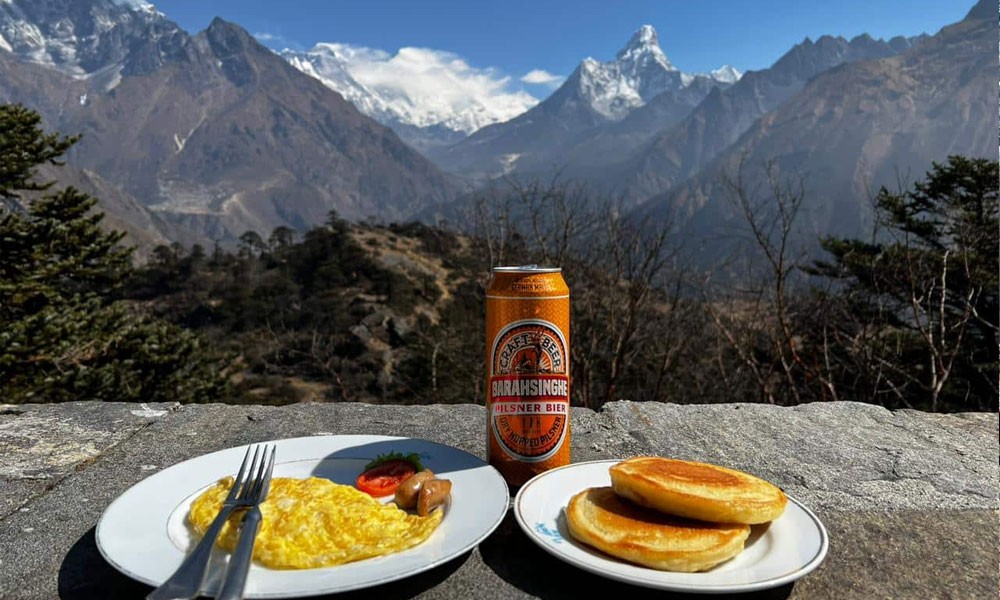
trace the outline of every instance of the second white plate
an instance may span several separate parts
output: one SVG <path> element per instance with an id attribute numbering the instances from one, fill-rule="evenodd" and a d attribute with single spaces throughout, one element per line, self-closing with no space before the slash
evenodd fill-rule
<path id="1" fill-rule="evenodd" d="M 768 525 L 754 526 L 742 554 L 706 572 L 690 573 L 660 571 L 621 561 L 574 540 L 569 533 L 565 522 L 564 509 L 572 496 L 589 487 L 611 486 L 608 469 L 620 460 L 607 460 L 573 464 L 546 472 L 532 479 L 522 487 L 515 498 L 514 511 L 517 522 L 530 539 L 552 555 L 580 568 L 614 580 L 657 589 L 698 593 L 739 593 L 775 587 L 794 581 L 815 569 L 825 557 L 828 547 L 827 533 L 817 516 L 791 497 L 783 515 Z"/>

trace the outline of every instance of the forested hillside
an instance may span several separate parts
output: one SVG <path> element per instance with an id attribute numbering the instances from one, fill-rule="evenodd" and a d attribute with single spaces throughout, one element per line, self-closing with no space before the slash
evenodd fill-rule
<path id="1" fill-rule="evenodd" d="M 760 252 L 743 280 L 716 284 L 678 263 L 666 229 L 652 236 L 619 218 L 617 210 L 570 185 L 529 186 L 502 202 L 480 198 L 475 236 L 420 225 L 348 224 L 334 215 L 301 238 L 281 227 L 265 240 L 253 232 L 243 236 L 238 253 L 160 247 L 152 264 L 136 273 L 128 293 L 139 308 L 208 336 L 241 367 L 229 393 L 232 401 L 353 401 L 407 403 L 480 402 L 484 371 L 484 294 L 491 264 L 561 264 L 572 293 L 572 393 L 574 404 L 595 408 L 616 399 L 698 402 L 759 401 L 782 404 L 838 399 L 935 410 L 996 408 L 997 260 L 996 163 L 952 157 L 910 190 L 883 190 L 875 200 L 884 230 L 876 240 L 825 239 L 826 260 L 808 263 L 795 257 L 787 238 L 800 197 L 776 196 L 782 209 L 774 214 L 744 204 Z"/>
<path id="2" fill-rule="evenodd" d="M 998 257 L 997 162 L 950 156 L 908 189 L 881 189 L 874 199 L 880 230 L 868 240 L 825 238 L 825 259 L 807 262 L 794 248 L 795 219 L 805 193 L 776 178 L 770 190 L 745 190 L 732 180 L 734 210 L 743 215 L 753 239 L 740 277 L 721 281 L 682 263 L 668 223 L 632 223 L 619 206 L 571 183 L 528 184 L 483 195 L 471 202 L 467 234 L 416 224 L 349 223 L 332 212 L 324 224 L 301 233 L 282 226 L 266 234 L 245 232 L 237 248 L 158 246 L 146 266 L 134 267 L 120 234 L 103 223 L 94 198 L 38 175 L 59 172 L 59 159 L 77 140 L 44 132 L 35 112 L 9 104 L 0 108 L 0 389 L 5 402 L 87 400 L 286 403 L 291 402 L 459 403 L 482 402 L 484 371 L 484 298 L 491 266 L 532 263 L 561 266 L 571 290 L 571 387 L 573 404 L 597 409 L 612 399 L 793 404 L 810 401 L 849 400 L 940 411 L 997 409 Z"/>

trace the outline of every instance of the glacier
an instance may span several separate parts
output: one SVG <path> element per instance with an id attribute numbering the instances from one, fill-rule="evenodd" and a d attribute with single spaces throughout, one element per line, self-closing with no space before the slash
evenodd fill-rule
<path id="1" fill-rule="evenodd" d="M 491 69 L 475 68 L 453 53 L 427 48 L 403 47 L 394 54 L 378 49 L 334 43 L 321 43 L 304 53 L 285 49 L 278 53 L 299 70 L 316 78 L 345 97 L 364 113 L 385 124 L 402 124 L 425 128 L 439 125 L 463 134 L 469 134 L 487 125 L 508 120 L 523 113 L 538 103 L 538 99 L 524 91 L 509 89 L 510 79 Z"/>

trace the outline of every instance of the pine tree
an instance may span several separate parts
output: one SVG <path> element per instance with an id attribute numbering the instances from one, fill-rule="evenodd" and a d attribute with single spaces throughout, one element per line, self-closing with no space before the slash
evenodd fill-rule
<path id="1" fill-rule="evenodd" d="M 876 198 L 876 209 L 886 232 L 873 242 L 833 238 L 823 240 L 823 247 L 833 259 L 817 263 L 811 272 L 843 282 L 838 297 L 851 321 L 837 324 L 843 340 L 850 340 L 851 352 L 864 355 L 879 378 L 869 384 L 878 385 L 895 404 L 940 410 L 997 410 L 997 392 L 1000 277 L 998 207 L 998 162 L 954 156 L 945 164 L 935 164 L 924 180 L 915 184 L 911 190 L 895 192 L 882 187 Z"/>
<path id="2" fill-rule="evenodd" d="M 130 271 L 131 250 L 120 245 L 124 234 L 100 229 L 103 214 L 94 208 L 98 200 L 71 187 L 52 192 L 56 182 L 37 180 L 37 167 L 46 163 L 60 165 L 59 159 L 79 138 L 43 133 L 39 115 L 19 105 L 0 105 L 0 395 L 6 402 L 84 400 L 211 401 L 224 384 L 218 368 L 195 335 L 171 325 L 139 317 L 114 297 L 117 289 Z"/>

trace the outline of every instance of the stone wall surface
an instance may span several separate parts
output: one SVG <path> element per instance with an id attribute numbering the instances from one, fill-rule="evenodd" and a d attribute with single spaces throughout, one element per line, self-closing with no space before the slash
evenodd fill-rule
<path id="1" fill-rule="evenodd" d="M 786 408 L 755 404 L 679 405 L 618 401 L 599 411 L 572 409 L 573 462 L 653 454 L 711 462 L 749 471 L 773 482 L 818 514 L 830 534 L 830 552 L 821 567 L 792 584 L 741 596 L 751 598 L 995 598 L 1000 592 L 1000 512 L 998 508 L 998 415 L 975 413 L 942 415 L 840 402 Z M 174 464 L 216 450 L 273 439 L 334 434 L 375 434 L 425 438 L 485 457 L 485 410 L 479 405 L 383 406 L 360 404 L 304 404 L 282 407 L 257 406 L 129 404 L 81 402 L 57 405 L 0 405 L 0 600 L 143 598 L 150 588 L 119 573 L 102 558 L 96 545 L 95 526 L 108 505 L 135 483 Z M 683 597 L 611 581 L 561 562 L 533 544 L 508 513 L 498 529 L 472 551 L 425 573 L 337 598 L 570 598 L 583 591 L 636 597 Z"/>

